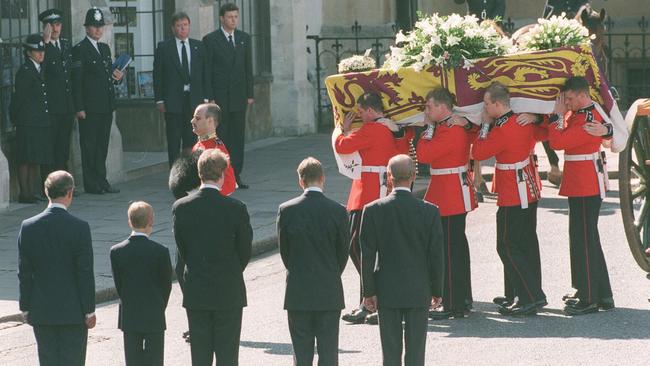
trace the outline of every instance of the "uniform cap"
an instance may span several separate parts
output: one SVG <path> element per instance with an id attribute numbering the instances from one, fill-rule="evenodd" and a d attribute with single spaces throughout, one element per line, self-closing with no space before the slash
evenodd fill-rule
<path id="1" fill-rule="evenodd" d="M 42 36 L 39 34 L 30 34 L 32 35 L 28 35 L 23 43 L 23 48 L 26 50 L 30 50 L 43 51 L 45 50 L 45 46 L 43 42 Z"/>
<path id="2" fill-rule="evenodd" d="M 56 9 L 48 9 L 39 14 L 38 18 L 40 22 L 45 23 L 62 23 L 63 15 L 63 14 L 60 10 Z"/>
<path id="3" fill-rule="evenodd" d="M 105 25 L 105 21 L 104 16 L 102 12 L 99 8 L 95 7 L 92 7 L 87 11 L 85 19 L 84 26 L 94 26 L 98 27 L 103 26 Z"/>

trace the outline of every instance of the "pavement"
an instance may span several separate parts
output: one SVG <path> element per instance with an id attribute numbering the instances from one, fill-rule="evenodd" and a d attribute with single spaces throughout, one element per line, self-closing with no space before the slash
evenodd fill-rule
<path id="1" fill-rule="evenodd" d="M 276 241 L 275 223 L 278 205 L 301 193 L 297 184 L 296 169 L 298 164 L 305 156 L 314 156 L 323 162 L 326 176 L 326 193 L 330 198 L 345 204 L 351 181 L 338 173 L 331 149 L 329 135 L 317 134 L 292 138 L 270 138 L 247 144 L 245 169 L 241 178 L 252 187 L 247 190 L 238 190 L 232 195 L 247 205 L 254 233 L 254 254 L 259 254 L 273 249 L 277 246 Z M 167 171 L 147 175 L 118 185 L 122 193 L 101 196 L 82 194 L 75 198 L 69 210 L 73 214 L 89 222 L 92 234 L 95 265 L 95 277 L 98 303 L 116 299 L 110 266 L 109 251 L 111 246 L 127 238 L 130 232 L 127 224 L 126 213 L 130 201 L 144 200 L 151 204 L 155 211 L 155 223 L 152 239 L 168 247 L 174 259 L 176 250 L 171 227 L 171 206 L 174 200 L 167 187 Z M 16 241 L 21 221 L 36 214 L 45 209 L 45 204 L 28 205 L 22 204 L 12 204 L 8 210 L 0 213 L 0 322 L 18 320 L 17 246 Z M 540 174 L 544 177 L 550 166 L 539 143 L 537 149 L 540 165 Z M 618 155 L 610 154 L 610 175 L 614 176 L 618 165 Z M 416 183 L 416 190 L 422 194 L 428 182 L 428 178 L 419 177 Z M 483 173 L 487 176 L 493 171 L 493 161 L 484 163 Z M 150 162 L 160 166 L 160 162 Z"/>

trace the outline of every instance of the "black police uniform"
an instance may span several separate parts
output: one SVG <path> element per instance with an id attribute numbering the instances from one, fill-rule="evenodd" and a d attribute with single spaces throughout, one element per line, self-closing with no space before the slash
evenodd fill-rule
<path id="1" fill-rule="evenodd" d="M 51 124 L 48 115 L 48 95 L 41 65 L 39 72 L 34 61 L 27 56 L 24 63 L 15 75 L 14 91 L 10 105 L 10 115 L 12 123 L 16 126 L 16 155 L 18 164 L 52 164 Z M 45 50 L 41 35 L 33 34 L 27 37 L 22 47 L 26 50 Z"/>
<path id="2" fill-rule="evenodd" d="M 73 126 L 73 115 L 72 88 L 70 80 L 70 65 L 72 61 L 72 46 L 70 41 L 60 37 L 58 41 L 52 40 L 45 44 L 44 74 L 49 102 L 49 113 L 52 126 L 52 141 L 54 149 L 54 163 L 53 168 L 57 170 L 67 170 L 67 164 L 69 157 L 71 134 Z M 39 20 L 44 24 L 62 23 L 62 12 L 56 9 L 49 9 L 39 14 Z"/>
<path id="3" fill-rule="evenodd" d="M 97 41 L 97 49 L 86 36 L 82 41 L 75 45 L 72 50 L 72 63 L 71 68 L 72 90 L 75 112 L 85 111 L 86 118 L 78 121 L 79 126 L 84 186 L 85 191 L 89 193 L 100 193 L 107 192 L 111 193 L 115 190 L 110 186 L 106 178 L 106 162 L 112 122 L 112 114 L 115 109 L 115 94 L 112 73 L 112 56 L 108 45 Z M 85 26 L 104 26 L 104 16 L 99 8 L 90 8 L 86 15 Z"/>

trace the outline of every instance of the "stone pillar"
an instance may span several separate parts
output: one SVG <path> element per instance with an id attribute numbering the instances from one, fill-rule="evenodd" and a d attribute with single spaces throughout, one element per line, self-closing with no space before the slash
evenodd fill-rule
<path id="1" fill-rule="evenodd" d="M 200 40 L 206 35 L 216 29 L 215 26 L 218 22 L 215 18 L 214 13 L 215 1 L 203 0 L 199 1 L 195 0 L 176 0 L 175 3 L 176 11 L 184 11 L 190 17 L 191 27 L 190 37 Z M 171 26 L 169 18 L 164 20 L 165 27 Z"/>
<path id="2" fill-rule="evenodd" d="M 274 135 L 279 136 L 301 135 L 316 132 L 316 127 L 314 108 L 314 89 L 307 79 L 307 70 L 308 64 L 306 54 L 306 20 L 309 16 L 306 10 L 305 0 L 270 0 L 270 7 L 272 51 L 272 62 L 273 82 L 271 86 L 271 113 Z"/>
<path id="3" fill-rule="evenodd" d="M 0 148 L 0 209 L 4 209 L 8 206 L 10 198 L 10 180 L 9 167 L 8 162 L 4 154 Z"/>

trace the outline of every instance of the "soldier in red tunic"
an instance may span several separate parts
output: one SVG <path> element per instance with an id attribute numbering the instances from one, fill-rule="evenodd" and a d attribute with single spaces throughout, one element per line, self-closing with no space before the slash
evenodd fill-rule
<path id="1" fill-rule="evenodd" d="M 530 157 L 531 148 L 535 140 L 535 126 L 531 124 L 523 125 L 517 124 L 517 116 L 512 112 L 507 88 L 500 83 L 494 83 L 487 88 L 484 96 L 485 118 L 494 119 L 491 131 L 485 137 L 481 136 L 475 141 L 472 150 L 474 158 L 482 161 L 495 155 L 496 161 L 494 181 L 498 195 L 497 228 L 497 251 L 504 267 L 506 277 L 518 298 L 518 302 L 511 306 L 500 307 L 499 312 L 505 315 L 531 315 L 547 304 L 546 297 L 541 287 L 541 271 L 539 267 L 539 249 L 536 234 L 536 209 L 540 195 Z"/>
<path id="2" fill-rule="evenodd" d="M 362 94 L 357 100 L 358 114 L 363 122 L 362 127 L 355 131 L 351 131 L 351 125 L 357 114 L 353 112 L 347 114 L 342 128 L 342 133 L 335 140 L 334 147 L 337 153 L 344 154 L 359 153 L 362 159 L 361 178 L 353 180 L 347 204 L 347 209 L 350 215 L 351 244 L 350 251 L 350 257 L 357 271 L 361 273 L 359 234 L 361 216 L 364 205 L 386 195 L 387 191 L 387 179 L 386 174 L 388 161 L 397 154 L 397 148 L 393 134 L 390 129 L 378 121 L 384 118 L 381 97 L 373 92 Z M 370 313 L 361 306 L 350 314 L 345 314 L 341 319 L 353 323 L 363 323 Z M 360 304 L 363 298 L 360 293 Z"/>
<path id="3" fill-rule="evenodd" d="M 577 289 L 575 296 L 569 296 L 566 300 L 565 312 L 570 315 L 581 315 L 614 308 L 614 304 L 608 272 L 600 241 L 598 229 L 598 220 L 601 204 L 607 189 L 607 172 L 605 166 L 604 154 L 599 149 L 604 138 L 611 138 L 613 134 L 613 126 L 603 122 L 603 118 L 595 108 L 594 103 L 589 97 L 589 83 L 583 77 L 572 77 L 566 80 L 562 95 L 558 98 L 553 115 L 549 119 L 556 128 L 549 128 L 549 139 L 551 148 L 564 151 L 564 174 L 559 194 L 568 197 L 569 205 L 569 231 L 572 283 Z"/>
<path id="4" fill-rule="evenodd" d="M 191 121 L 193 132 L 198 136 L 198 142 L 193 146 L 192 151 L 212 149 L 218 149 L 228 156 L 230 156 L 225 145 L 216 133 L 216 129 L 219 123 L 220 107 L 212 102 L 198 105 L 195 110 L 193 118 Z M 234 192 L 236 188 L 236 182 L 233 168 L 230 162 L 225 172 L 224 182 L 220 191 L 222 195 L 227 196 Z"/>
<path id="5" fill-rule="evenodd" d="M 430 317 L 434 319 L 461 318 L 469 311 L 468 307 L 471 297 L 471 281 L 469 248 L 465 230 L 467 212 L 474 210 L 477 206 L 474 188 L 471 178 L 468 174 L 468 166 L 471 136 L 467 131 L 473 126 L 465 120 L 466 128 L 450 122 L 454 116 L 452 112 L 454 98 L 447 89 L 439 88 L 431 91 L 427 94 L 425 116 L 429 125 L 420 138 L 417 148 L 418 161 L 430 165 L 430 182 L 424 199 L 437 205 L 440 211 L 444 238 L 444 253 L 446 264 L 442 311 L 431 312 Z"/>

